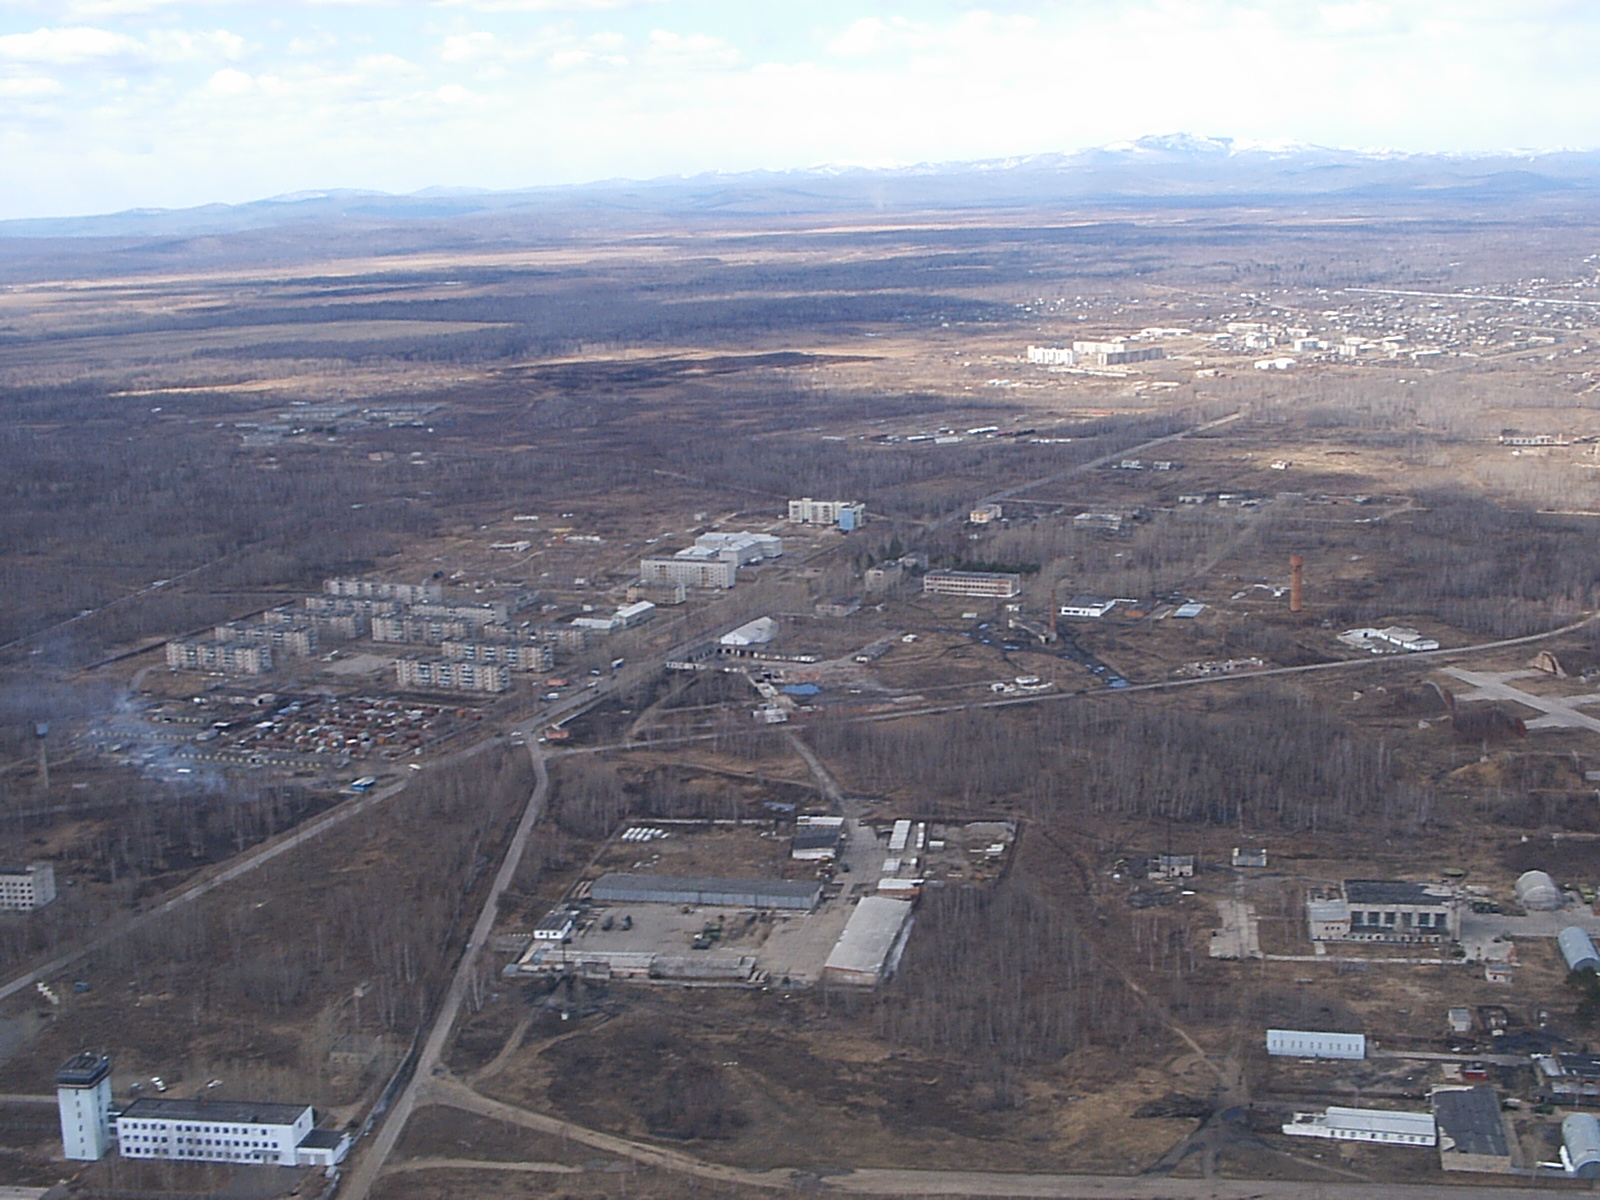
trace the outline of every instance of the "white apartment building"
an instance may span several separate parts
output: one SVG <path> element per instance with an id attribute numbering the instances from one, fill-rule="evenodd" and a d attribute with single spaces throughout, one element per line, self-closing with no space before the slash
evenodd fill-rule
<path id="1" fill-rule="evenodd" d="M 373 616 L 370 623 L 373 642 L 437 644 L 447 641 L 467 641 L 484 626 L 460 619 L 450 620 L 399 615 Z"/>
<path id="2" fill-rule="evenodd" d="M 409 610 L 409 616 L 445 620 L 462 620 L 476 625 L 505 624 L 509 619 L 509 605 L 503 601 L 479 603 L 413 602 Z"/>
<path id="3" fill-rule="evenodd" d="M 53 902 L 57 894 L 53 865 L 47 862 L 34 862 L 25 867 L 13 866 L 0 866 L 0 911 L 31 911 Z"/>
<path id="4" fill-rule="evenodd" d="M 536 643 L 512 643 L 444 641 L 439 648 L 445 659 L 458 662 L 499 663 L 513 670 L 533 672 L 550 670 L 553 666 L 553 651 L 549 645 Z"/>
<path id="5" fill-rule="evenodd" d="M 641 582 L 648 586 L 670 586 L 681 585 L 687 588 L 711 589 L 716 588 L 726 589 L 735 586 L 737 563 L 716 558 L 684 558 L 671 556 L 642 558 L 640 564 Z"/>
<path id="6" fill-rule="evenodd" d="M 1136 345 L 1121 339 L 1110 341 L 1075 341 L 1073 347 L 1074 361 L 1084 365 L 1105 366 L 1122 365 L 1165 358 L 1164 348 L 1158 346 Z"/>
<path id="7" fill-rule="evenodd" d="M 308 623 L 295 624 L 235 622 L 216 626 L 212 632 L 216 641 L 248 645 L 263 645 L 284 656 L 309 657 L 318 650 L 318 637 L 316 628 Z"/>
<path id="8" fill-rule="evenodd" d="M 817 500 L 807 497 L 788 501 L 788 520 L 795 523 L 810 524 L 837 525 L 848 530 L 858 527 L 866 521 L 865 505 L 857 501 L 843 500 Z"/>
<path id="9" fill-rule="evenodd" d="M 443 592 L 442 583 L 435 581 L 429 581 L 417 584 L 408 584 L 349 578 L 324 580 L 323 592 L 330 596 L 391 600 L 409 604 L 442 599 Z"/>
<path id="10" fill-rule="evenodd" d="M 174 670 L 189 670 L 241 675 L 257 675 L 269 672 L 274 664 L 270 646 L 221 642 L 211 639 L 185 639 L 167 643 L 166 649 L 167 665 Z"/>
<path id="11" fill-rule="evenodd" d="M 508 690 L 511 685 L 509 670 L 504 664 L 466 661 L 401 659 L 395 663 L 398 686 L 403 689 L 417 688 L 498 693 Z"/>
<path id="12" fill-rule="evenodd" d="M 1018 595 L 1021 590 L 1021 576 L 1017 574 L 944 570 L 933 570 L 923 576 L 923 593 L 928 594 L 980 597 L 1009 598 Z"/>

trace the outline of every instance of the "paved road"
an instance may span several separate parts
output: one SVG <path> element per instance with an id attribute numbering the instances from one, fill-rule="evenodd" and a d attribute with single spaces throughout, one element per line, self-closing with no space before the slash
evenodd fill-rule
<path id="1" fill-rule="evenodd" d="M 544 815 L 549 788 L 549 775 L 543 754 L 530 746 L 536 777 L 535 785 L 473 930 L 418 1060 L 412 1079 L 384 1120 L 375 1138 L 366 1148 L 341 1194 L 354 1200 L 363 1200 L 404 1128 L 421 1095 L 428 1089 L 451 1037 L 471 981 L 478 968 L 478 955 L 487 943 L 497 917 L 500 898 L 516 876 L 531 831 Z"/>

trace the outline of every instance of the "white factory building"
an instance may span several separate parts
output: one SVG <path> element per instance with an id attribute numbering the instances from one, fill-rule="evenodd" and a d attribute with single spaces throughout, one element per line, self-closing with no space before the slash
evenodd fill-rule
<path id="1" fill-rule="evenodd" d="M 57 894 L 53 865 L 47 862 L 35 862 L 24 866 L 0 866 L 0 911 L 31 911 L 53 902 Z"/>
<path id="2" fill-rule="evenodd" d="M 1074 361 L 1080 365 L 1107 366 L 1122 365 L 1165 358 L 1164 348 L 1157 346 L 1135 345 L 1122 338 L 1109 341 L 1075 341 L 1073 345 Z"/>
<path id="3" fill-rule="evenodd" d="M 1290 1122 L 1282 1125 L 1282 1132 L 1289 1135 L 1423 1147 L 1431 1147 L 1437 1144 L 1436 1122 L 1432 1114 L 1331 1106 L 1323 1112 L 1296 1112 Z"/>

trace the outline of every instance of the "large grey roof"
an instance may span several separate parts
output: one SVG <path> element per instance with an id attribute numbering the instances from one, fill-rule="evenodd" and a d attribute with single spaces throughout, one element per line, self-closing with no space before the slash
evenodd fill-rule
<path id="1" fill-rule="evenodd" d="M 1397 880 L 1348 879 L 1344 881 L 1345 896 L 1349 902 L 1363 904 L 1383 904 L 1388 903 L 1422 905 L 1440 904 L 1449 899 L 1449 891 L 1439 885 Z"/>
<path id="2" fill-rule="evenodd" d="M 293 1125 L 310 1106 L 305 1104 L 150 1097 L 140 1097 L 122 1111 L 121 1116 L 131 1119 Z"/>
<path id="3" fill-rule="evenodd" d="M 859 902 L 825 963 L 825 970 L 848 972 L 853 975 L 879 976 L 911 912 L 911 904 L 907 901 L 868 895 Z"/>
<path id="4" fill-rule="evenodd" d="M 1432 1103 L 1441 1138 L 1447 1138 L 1454 1142 L 1454 1150 L 1461 1153 L 1505 1157 L 1510 1153 L 1497 1095 L 1491 1087 L 1473 1087 L 1469 1088 L 1434 1090 Z"/>
<path id="5" fill-rule="evenodd" d="M 596 879 L 590 895 L 599 901 L 625 901 L 629 900 L 677 902 L 680 897 L 691 903 L 746 905 L 754 907 L 813 907 L 821 896 L 821 884 L 815 881 L 796 881 L 710 877 L 687 877 L 609 872 Z"/>

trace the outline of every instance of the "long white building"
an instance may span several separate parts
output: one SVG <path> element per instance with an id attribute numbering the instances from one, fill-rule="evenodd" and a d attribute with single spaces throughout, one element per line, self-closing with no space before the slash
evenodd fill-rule
<path id="1" fill-rule="evenodd" d="M 165 650 L 168 667 L 174 670 L 185 670 L 236 675 L 258 675 L 270 672 L 274 663 L 270 646 L 217 641 L 213 639 L 182 639 L 167 643 Z"/>
<path id="2" fill-rule="evenodd" d="M 1431 1147 L 1437 1144 L 1436 1122 L 1432 1113 L 1422 1113 L 1330 1106 L 1323 1112 L 1295 1112 L 1292 1121 L 1281 1126 L 1284 1134 L 1340 1140 Z"/>
<path id="3" fill-rule="evenodd" d="M 504 664 L 461 660 L 432 660 L 402 659 L 395 662 L 398 687 L 403 689 L 416 688 L 497 693 L 507 691 L 511 685 L 509 669 Z"/>
<path id="4" fill-rule="evenodd" d="M 1009 598 L 1018 595 L 1021 590 L 1021 575 L 1007 573 L 973 572 L 949 570 L 936 570 L 925 573 L 923 580 L 923 593 L 976 597 Z"/>
<path id="5" fill-rule="evenodd" d="M 398 601 L 406 604 L 440 600 L 443 595 L 442 582 L 428 581 L 417 584 L 408 584 L 353 578 L 330 579 L 324 580 L 323 591 L 328 596 L 350 597 Z"/>
<path id="6" fill-rule="evenodd" d="M 331 1166 L 342 1160 L 350 1144 L 349 1135 L 336 1130 L 316 1130 L 311 1105 L 142 1097 L 130 1104 L 116 1119 L 117 1140 L 121 1157 L 180 1161 L 290 1166 Z"/>
<path id="7" fill-rule="evenodd" d="M 782 540 L 775 536 L 751 532 L 716 532 L 700 535 L 693 545 L 668 556 L 651 556 L 640 559 L 640 579 L 646 586 L 679 586 L 698 588 L 732 588 L 736 581 L 738 567 L 782 556 Z"/>

